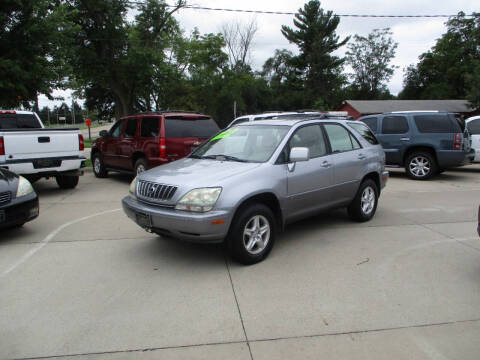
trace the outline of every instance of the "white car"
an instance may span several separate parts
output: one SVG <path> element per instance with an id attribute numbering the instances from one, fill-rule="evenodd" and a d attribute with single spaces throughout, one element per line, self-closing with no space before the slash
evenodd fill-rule
<path id="1" fill-rule="evenodd" d="M 314 111 L 298 110 L 300 111 L 286 112 L 265 112 L 260 114 L 246 115 L 241 116 L 234 119 L 227 127 L 228 128 L 241 123 L 246 122 L 260 120 L 281 119 L 296 118 L 301 117 L 308 118 L 319 117 L 333 119 L 352 119 L 349 117 L 347 112 L 337 111 L 326 112 Z"/>
<path id="2" fill-rule="evenodd" d="M 475 156 L 474 157 L 473 162 L 480 162 L 480 116 L 469 117 L 465 122 L 471 137 L 471 147 L 474 151 Z"/>

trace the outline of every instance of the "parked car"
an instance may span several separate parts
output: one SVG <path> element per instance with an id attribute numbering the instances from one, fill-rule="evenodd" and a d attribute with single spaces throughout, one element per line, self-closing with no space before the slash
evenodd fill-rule
<path id="1" fill-rule="evenodd" d="M 394 112 L 376 115 L 365 116 L 358 119 L 368 125 L 375 134 L 378 140 L 385 150 L 386 158 L 386 164 L 405 167 L 406 173 L 411 179 L 420 180 L 425 180 L 446 169 L 461 166 L 468 163 L 468 156 L 470 149 L 470 141 L 461 124 L 453 113 L 437 111 L 407 111 L 405 112 Z"/>
<path id="2" fill-rule="evenodd" d="M 7 170 L 0 168 L 0 229 L 11 227 L 20 227 L 25 223 L 34 219 L 39 215 L 39 204 L 37 195 L 30 183 L 26 178 L 17 175 Z"/>
<path id="3" fill-rule="evenodd" d="M 357 221 L 368 221 L 374 216 L 381 190 L 385 185 L 389 174 L 384 170 L 385 158 L 384 152 L 367 126 L 349 121 L 296 119 L 292 120 L 268 120 L 243 123 L 219 133 L 197 149 L 187 158 L 148 171 L 137 176 L 131 184 L 130 195 L 122 200 L 124 212 L 140 226 L 156 234 L 197 242 L 226 242 L 232 257 L 245 264 L 252 264 L 263 260 L 272 249 L 277 231 L 289 223 L 328 209 L 346 207 L 350 216 Z"/>
<path id="4" fill-rule="evenodd" d="M 480 162 L 480 116 L 474 116 L 466 119 L 465 123 L 469 133 L 471 137 L 471 145 L 473 156 L 472 162 Z"/>
<path id="5" fill-rule="evenodd" d="M 354 119 L 345 112 L 341 111 L 327 112 L 323 112 L 311 110 L 298 110 L 300 111 L 284 112 L 265 112 L 260 114 L 246 115 L 241 116 L 234 119 L 227 127 L 228 128 L 241 123 L 245 122 L 261 120 L 278 119 L 286 119 L 301 118 L 328 118 L 335 119 L 333 118 L 344 119 Z"/>
<path id="6" fill-rule="evenodd" d="M 95 177 L 106 177 L 109 171 L 123 171 L 140 173 L 146 170 L 187 156 L 196 147 L 200 145 L 213 135 L 219 131 L 219 127 L 211 117 L 197 113 L 182 111 L 160 111 L 162 112 L 143 113 L 123 118 L 116 122 L 109 131 L 102 131 L 99 138 L 92 144 L 91 158 Z"/>
<path id="7" fill-rule="evenodd" d="M 41 178 L 55 177 L 59 187 L 68 189 L 76 187 L 79 181 L 79 176 L 84 173 L 80 170 L 85 166 L 84 145 L 84 139 L 77 128 L 46 129 L 36 113 L 27 111 L 5 110 L 0 110 L 0 167 L 24 176 L 33 182 Z"/>

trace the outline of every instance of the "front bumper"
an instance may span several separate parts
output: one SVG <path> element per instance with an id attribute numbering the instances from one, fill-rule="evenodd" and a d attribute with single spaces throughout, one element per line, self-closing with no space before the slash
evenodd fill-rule
<path id="1" fill-rule="evenodd" d="M 161 235 L 194 242 L 215 243 L 222 242 L 227 235 L 231 217 L 229 211 L 215 210 L 205 213 L 193 213 L 167 208 L 157 206 L 144 203 L 127 196 L 122 201 L 123 209 L 127 216 L 144 229 L 154 232 Z"/>
<path id="2" fill-rule="evenodd" d="M 37 195 L 33 193 L 23 197 L 14 199 L 7 204 L 0 205 L 0 229 L 17 225 L 19 225 L 32 220 L 39 216 L 39 204 Z"/>

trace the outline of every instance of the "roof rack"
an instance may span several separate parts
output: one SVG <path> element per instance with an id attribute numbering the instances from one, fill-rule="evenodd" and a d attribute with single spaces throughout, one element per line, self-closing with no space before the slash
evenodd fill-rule
<path id="1" fill-rule="evenodd" d="M 180 110 L 160 110 L 158 111 L 150 111 L 137 113 L 137 115 L 146 114 L 156 114 L 173 113 L 180 113 L 197 114 L 201 114 L 201 113 L 196 111 Z"/>

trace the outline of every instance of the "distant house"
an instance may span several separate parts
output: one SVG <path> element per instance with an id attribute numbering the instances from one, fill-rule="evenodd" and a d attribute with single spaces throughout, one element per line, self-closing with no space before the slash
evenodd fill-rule
<path id="1" fill-rule="evenodd" d="M 423 111 L 430 110 L 446 111 L 450 112 L 459 113 L 467 117 L 479 114 L 480 113 L 479 109 L 472 109 L 468 101 L 466 100 L 345 100 L 341 106 L 336 110 L 341 111 L 346 111 L 350 115 L 356 119 L 362 116 L 366 115 L 390 112 L 395 111 L 412 111 L 419 110 Z"/>

